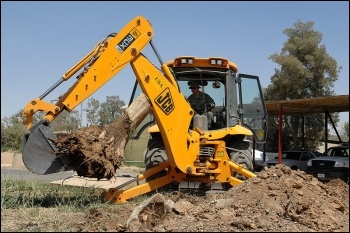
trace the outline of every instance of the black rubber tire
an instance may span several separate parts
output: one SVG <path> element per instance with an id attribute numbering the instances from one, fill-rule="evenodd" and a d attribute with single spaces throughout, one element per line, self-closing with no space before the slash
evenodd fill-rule
<path id="1" fill-rule="evenodd" d="M 145 153 L 145 160 L 146 170 L 147 170 L 157 165 L 161 162 L 164 162 L 168 160 L 168 159 L 164 145 L 161 137 L 154 137 L 149 140 L 148 143 L 147 149 Z"/>
<path id="2" fill-rule="evenodd" d="M 247 169 L 252 172 L 254 171 L 252 157 L 253 159 L 252 150 L 250 147 L 250 143 L 245 141 L 238 141 L 234 143 L 233 143 L 231 147 L 236 151 L 230 150 L 229 153 L 232 162 L 243 165 L 243 167 Z M 234 171 L 233 176 L 241 180 L 245 180 L 248 179 L 244 176 Z"/>
<path id="3" fill-rule="evenodd" d="M 162 138 L 159 136 L 160 137 L 155 136 L 157 137 L 152 137 L 148 142 L 147 151 L 146 149 L 145 155 L 145 159 L 146 171 L 157 165 L 161 162 L 166 162 L 168 159 Z M 146 182 L 150 181 L 155 179 L 166 175 L 168 171 L 166 169 L 154 175 L 147 178 L 146 177 Z M 165 191 L 169 190 L 170 187 L 169 184 L 160 188 L 160 190 L 165 190 Z"/>

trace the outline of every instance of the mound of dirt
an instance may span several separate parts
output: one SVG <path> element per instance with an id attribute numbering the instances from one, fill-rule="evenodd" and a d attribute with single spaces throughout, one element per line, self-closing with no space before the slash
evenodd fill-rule
<path id="1" fill-rule="evenodd" d="M 51 231 L 99 232 L 103 231 L 114 232 L 214 232 L 222 231 L 227 232 L 349 232 L 349 185 L 338 179 L 323 183 L 302 171 L 295 171 L 283 165 L 278 165 L 259 172 L 256 177 L 250 179 L 239 185 L 232 188 L 226 192 L 210 194 L 203 196 L 179 192 L 162 192 L 154 194 L 144 194 L 125 203 L 107 204 L 102 207 L 90 208 L 85 212 L 62 212 L 55 208 L 40 208 L 35 210 L 27 209 L 2 210 L 2 216 L 1 231 L 8 231 Z"/>
<path id="2" fill-rule="evenodd" d="M 224 193 L 212 194 L 204 197 L 186 194 L 164 194 L 163 199 L 157 194 L 139 206 L 143 208 L 135 209 L 126 226 L 126 231 L 149 231 L 162 232 L 166 231 L 187 232 L 217 231 L 246 232 L 266 231 L 271 232 L 311 232 L 315 231 L 324 232 L 349 232 L 349 185 L 338 179 L 323 183 L 302 171 L 295 171 L 284 165 L 278 165 L 262 171 L 254 178 L 248 180 L 242 184 L 234 187 Z M 136 209 L 139 217 L 135 218 Z"/>

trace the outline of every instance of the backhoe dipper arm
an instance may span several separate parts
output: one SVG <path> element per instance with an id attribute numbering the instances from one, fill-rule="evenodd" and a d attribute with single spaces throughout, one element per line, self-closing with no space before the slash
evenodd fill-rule
<path id="1" fill-rule="evenodd" d="M 53 120 L 64 110 L 70 112 L 77 106 L 106 83 L 129 63 L 136 55 L 140 53 L 143 49 L 153 37 L 153 30 L 151 24 L 146 19 L 141 16 L 137 16 L 126 25 L 118 34 L 114 33 L 99 42 L 93 50 L 63 75 L 62 79 L 60 80 L 42 95 L 38 98 L 30 101 L 24 109 L 22 117 L 22 122 L 29 130 L 32 126 L 32 121 L 34 113 L 38 111 L 48 112 L 43 119 L 49 122 Z M 77 76 L 77 80 L 69 90 L 59 98 L 56 104 L 49 103 L 41 100 L 46 96 L 63 82 L 67 80 L 84 67 L 83 71 Z"/>
<path id="2" fill-rule="evenodd" d="M 63 75 L 62 79 L 53 86 L 40 97 L 29 102 L 23 111 L 22 122 L 27 127 L 27 131 L 24 136 L 22 144 L 22 156 L 25 166 L 34 173 L 39 174 L 46 174 L 55 173 L 64 170 L 68 170 L 72 169 L 70 166 L 72 162 L 70 158 L 62 156 L 57 157 L 55 153 L 57 151 L 51 140 L 53 140 L 57 138 L 50 127 L 49 123 L 53 121 L 64 109 L 70 112 L 83 101 L 105 84 L 136 57 L 152 39 L 153 35 L 153 30 L 151 25 L 147 19 L 141 16 L 138 16 L 133 19 L 120 30 L 118 34 L 113 33 L 103 40 L 87 55 L 67 72 Z M 60 96 L 56 104 L 48 103 L 42 100 L 49 93 L 64 81 L 68 80 L 71 77 L 83 67 L 85 67 L 77 77 L 76 82 L 71 86 L 67 92 Z M 43 111 L 47 113 L 42 120 L 33 126 L 32 125 L 33 114 L 38 111 Z"/>

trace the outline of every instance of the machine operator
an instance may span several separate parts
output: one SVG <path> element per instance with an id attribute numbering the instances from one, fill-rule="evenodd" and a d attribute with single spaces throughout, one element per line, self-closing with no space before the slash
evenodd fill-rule
<path id="1" fill-rule="evenodd" d="M 214 115 L 212 111 L 211 110 L 215 105 L 215 103 L 213 99 L 206 93 L 204 93 L 199 90 L 200 88 L 200 83 L 197 81 L 193 81 L 189 82 L 189 89 L 191 89 L 192 93 L 188 98 L 187 98 L 191 106 L 195 112 L 197 114 L 202 115 L 206 112 L 208 119 L 208 126 L 210 129 L 213 119 Z"/>

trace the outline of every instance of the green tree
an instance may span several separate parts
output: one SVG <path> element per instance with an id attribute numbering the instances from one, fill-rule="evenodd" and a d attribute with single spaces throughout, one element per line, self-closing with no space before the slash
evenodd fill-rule
<path id="1" fill-rule="evenodd" d="M 86 111 L 86 115 L 87 121 L 89 125 L 97 125 L 99 122 L 99 114 L 98 116 L 100 106 L 100 102 L 97 100 L 93 98 L 89 98 L 88 100 L 87 107 L 88 108 L 84 109 Z"/>
<path id="2" fill-rule="evenodd" d="M 1 120 L 1 150 L 4 151 L 10 150 L 13 151 L 20 151 L 24 134 L 25 134 L 26 130 L 24 126 L 21 122 L 22 111 L 18 111 L 15 115 L 14 113 L 11 117 L 3 117 Z"/>
<path id="3" fill-rule="evenodd" d="M 51 122 L 51 127 L 53 131 L 71 131 L 76 130 L 80 127 L 81 123 L 81 121 L 80 114 L 78 110 L 73 110 L 69 113 L 68 111 L 64 110 Z"/>
<path id="4" fill-rule="evenodd" d="M 119 96 L 107 96 L 106 98 L 106 102 L 104 102 L 100 105 L 99 116 L 99 124 L 103 126 L 105 126 L 109 124 L 122 113 L 121 107 L 125 105 L 125 102 L 122 100 L 120 100 Z"/>
<path id="5" fill-rule="evenodd" d="M 343 132 L 343 134 L 349 137 L 349 122 L 347 122 L 349 121 L 345 122 L 342 128 Z"/>
<path id="6" fill-rule="evenodd" d="M 338 67 L 336 60 L 327 53 L 325 45 L 320 45 L 323 35 L 319 32 L 313 29 L 314 22 L 310 22 L 302 23 L 299 19 L 294 24 L 294 28 L 286 28 L 283 32 L 288 38 L 279 54 L 273 54 L 268 58 L 281 67 L 275 70 L 275 74 L 271 78 L 271 84 L 266 88 L 265 97 L 266 101 L 281 100 L 301 99 L 334 95 L 333 86 L 338 77 L 341 67 Z M 304 115 L 305 138 L 309 140 L 306 143 L 306 148 L 311 149 L 315 149 L 319 146 L 324 134 L 324 114 Z M 299 149 L 302 147 L 301 142 L 301 130 L 302 116 L 285 116 L 283 118 L 283 139 L 289 139 L 283 142 L 283 149 Z M 272 142 L 276 141 L 276 124 L 278 117 L 270 116 L 268 124 L 268 141 Z M 268 150 L 277 150 L 276 143 L 268 143 Z M 338 114 L 333 114 L 332 118 L 335 123 L 339 121 Z"/>

